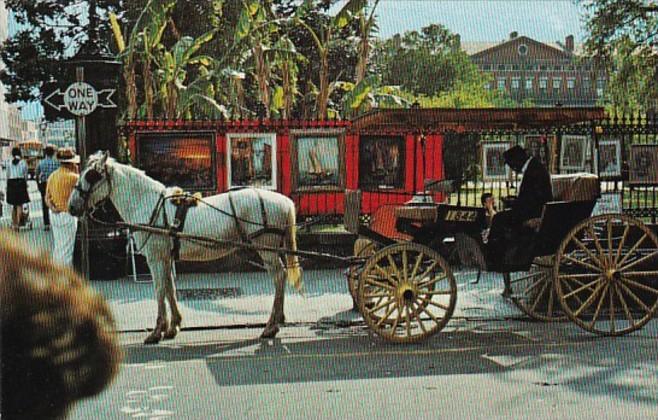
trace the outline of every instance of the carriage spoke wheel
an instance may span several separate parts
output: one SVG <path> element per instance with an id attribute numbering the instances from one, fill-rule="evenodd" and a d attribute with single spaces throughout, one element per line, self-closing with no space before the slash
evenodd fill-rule
<path id="1" fill-rule="evenodd" d="M 360 269 L 364 267 L 364 263 L 362 264 L 358 264 L 352 265 L 348 268 L 347 273 L 348 289 L 353 301 L 355 310 L 358 308 L 358 296 L 359 280 L 361 271 Z M 366 244 L 355 252 L 355 257 L 371 257 L 377 250 L 378 247 L 376 242 L 361 239 Z"/>
<path id="2" fill-rule="evenodd" d="M 553 281 L 553 274 L 554 256 L 537 257 L 533 262 L 528 272 L 520 274 L 511 278 L 510 282 L 510 286 L 512 290 L 512 302 L 527 315 L 536 320 L 548 322 L 565 321 L 567 317 L 562 308 L 557 297 Z"/>
<path id="3" fill-rule="evenodd" d="M 427 247 L 413 243 L 399 243 L 387 247 L 374 254 L 367 262 L 360 275 L 358 290 L 359 309 L 366 323 L 373 331 L 387 340 L 402 343 L 419 341 L 441 330 L 448 322 L 456 306 L 457 286 L 452 272 L 443 258 L 435 251 Z"/>
<path id="4" fill-rule="evenodd" d="M 570 319 L 586 330 L 601 335 L 623 335 L 639 329 L 651 319 L 658 309 L 658 239 L 642 222 L 631 217 L 617 214 L 607 214 L 587 219 L 579 224 L 568 234 L 559 247 L 553 273 L 557 295 L 566 314 Z"/>

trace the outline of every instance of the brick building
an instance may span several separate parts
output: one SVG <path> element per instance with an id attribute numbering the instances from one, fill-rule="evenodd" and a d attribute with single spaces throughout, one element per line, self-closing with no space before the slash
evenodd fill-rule
<path id="1" fill-rule="evenodd" d="M 463 44 L 462 47 L 482 72 L 490 74 L 494 77 L 487 88 L 503 90 L 509 93 L 510 97 L 519 103 L 530 101 L 536 106 L 553 106 L 560 104 L 567 106 L 595 106 L 598 99 L 602 97 L 606 82 L 604 74 L 595 72 L 593 64 L 588 60 L 581 58 L 573 36 L 567 36 L 564 41 L 553 44 L 540 42 L 513 32 L 508 40 L 494 44 L 489 43 Z"/>

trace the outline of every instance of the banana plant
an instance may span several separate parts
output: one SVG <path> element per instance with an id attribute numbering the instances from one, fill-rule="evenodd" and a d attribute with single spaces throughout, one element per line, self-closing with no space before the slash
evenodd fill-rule
<path id="1" fill-rule="evenodd" d="M 343 118 L 350 118 L 374 108 L 403 108 L 411 106 L 410 102 L 402 96 L 403 92 L 398 86 L 380 86 L 380 79 L 376 76 L 367 76 L 358 83 L 342 82 L 337 82 L 336 87 L 346 92 L 343 96 L 342 101 L 342 113 Z"/>
<path id="2" fill-rule="evenodd" d="M 188 36 L 182 36 L 170 50 L 161 49 L 160 54 L 154 55 L 154 62 L 157 68 L 156 73 L 156 80 L 159 100 L 164 113 L 165 118 L 173 119 L 182 117 L 192 105 L 194 100 L 200 99 L 211 106 L 219 112 L 223 112 L 219 105 L 215 106 L 214 93 L 212 87 L 212 80 L 215 75 L 213 68 L 215 59 L 206 55 L 197 55 L 198 50 L 213 38 L 216 31 L 214 29 L 194 39 Z M 189 70 L 194 66 L 198 66 L 195 80 L 188 81 Z M 182 91 L 186 93 L 181 96 Z"/>
<path id="3" fill-rule="evenodd" d="M 371 45 L 371 38 L 373 33 L 377 28 L 375 16 L 375 12 L 380 0 L 376 0 L 369 11 L 369 15 L 366 19 L 366 13 L 365 8 L 361 9 L 358 14 L 360 38 L 358 46 L 358 60 L 355 72 L 355 83 L 358 84 L 363 80 L 366 75 L 367 68 L 370 55 Z"/>
<path id="4" fill-rule="evenodd" d="M 323 120 L 327 118 L 328 112 L 329 97 L 334 87 L 330 82 L 329 77 L 329 52 L 333 42 L 335 33 L 339 31 L 349 24 L 354 18 L 367 4 L 367 0 L 348 0 L 338 13 L 330 20 L 328 24 L 317 33 L 310 25 L 305 22 L 305 18 L 309 11 L 314 7 L 314 0 L 304 0 L 301 6 L 297 8 L 296 12 L 293 18 L 295 22 L 306 30 L 312 38 L 318 52 L 320 69 L 318 94 L 316 98 L 316 110 L 318 119 Z"/>

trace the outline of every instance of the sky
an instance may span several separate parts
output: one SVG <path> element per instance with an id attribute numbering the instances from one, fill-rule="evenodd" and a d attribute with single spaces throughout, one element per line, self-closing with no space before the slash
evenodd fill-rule
<path id="1" fill-rule="evenodd" d="M 384 38 L 410 30 L 417 30 L 432 23 L 441 24 L 454 33 L 460 34 L 462 42 L 494 42 L 508 39 L 511 32 L 516 31 L 520 35 L 524 35 L 542 42 L 550 42 L 563 41 L 567 35 L 574 35 L 577 42 L 581 42 L 585 34 L 581 20 L 582 10 L 573 0 L 380 0 L 376 13 L 378 19 L 379 37 Z M 43 111 L 39 104 L 31 104 L 23 107 L 23 117 L 27 119 L 39 119 Z M 16 29 L 16 25 L 9 23 L 10 36 Z M 336 11 L 345 3 L 339 3 L 331 10 Z"/>
<path id="2" fill-rule="evenodd" d="M 581 20 L 582 9 L 572 0 L 389 0 L 381 0 L 376 11 L 378 17 L 379 37 L 386 38 L 403 31 L 418 29 L 433 23 L 443 24 L 452 32 L 460 34 L 463 41 L 470 42 L 493 42 L 509 38 L 510 33 L 514 31 L 540 41 L 547 42 L 561 41 L 568 35 L 574 35 L 577 42 L 581 41 L 585 34 Z"/>

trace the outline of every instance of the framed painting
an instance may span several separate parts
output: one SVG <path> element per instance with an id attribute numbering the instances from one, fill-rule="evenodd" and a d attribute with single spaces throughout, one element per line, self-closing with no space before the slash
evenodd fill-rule
<path id="1" fill-rule="evenodd" d="M 513 145 L 509 142 L 492 142 L 482 142 L 482 172 L 483 180 L 488 181 L 505 181 L 511 179 L 511 168 L 505 164 L 503 153 Z"/>
<path id="2" fill-rule="evenodd" d="M 560 167 L 562 171 L 577 172 L 587 171 L 586 162 L 587 158 L 588 138 L 587 136 L 577 135 L 563 135 L 562 137 L 560 153 Z"/>
<path id="3" fill-rule="evenodd" d="M 621 178 L 622 173 L 621 169 L 622 165 L 621 146 L 621 139 L 601 139 L 599 143 L 595 170 L 602 179 L 610 179 Z"/>
<path id="4" fill-rule="evenodd" d="M 525 148 L 529 155 L 535 158 L 543 164 L 546 168 L 550 168 L 550 157 L 548 151 L 547 137 L 543 135 L 526 135 L 524 138 L 524 144 Z"/>
<path id="5" fill-rule="evenodd" d="M 623 212 L 622 203 L 622 192 L 604 192 L 598 199 L 592 212 L 592 216 L 594 216 L 609 213 L 619 214 Z"/>
<path id="6" fill-rule="evenodd" d="M 229 188 L 251 186 L 269 189 L 277 189 L 276 146 L 276 133 L 227 133 L 227 179 Z"/>
<path id="7" fill-rule="evenodd" d="M 403 136 L 371 136 L 360 136 L 359 147 L 359 187 L 363 190 L 396 189 L 400 189 L 404 188 L 405 161 L 405 145 Z"/>
<path id="8" fill-rule="evenodd" d="M 291 130 L 291 161 L 292 171 L 291 178 L 293 191 L 342 191 L 345 187 L 345 143 L 343 130 Z"/>
<path id="9" fill-rule="evenodd" d="M 168 186 L 178 186 L 185 189 L 196 191 L 216 191 L 215 138 L 214 132 L 174 131 L 164 132 L 136 132 L 137 165 L 146 172 L 146 174 Z"/>
<path id="10" fill-rule="evenodd" d="M 629 175 L 629 183 L 637 185 L 658 185 L 658 144 L 651 145 L 632 145 L 630 150 Z"/>

